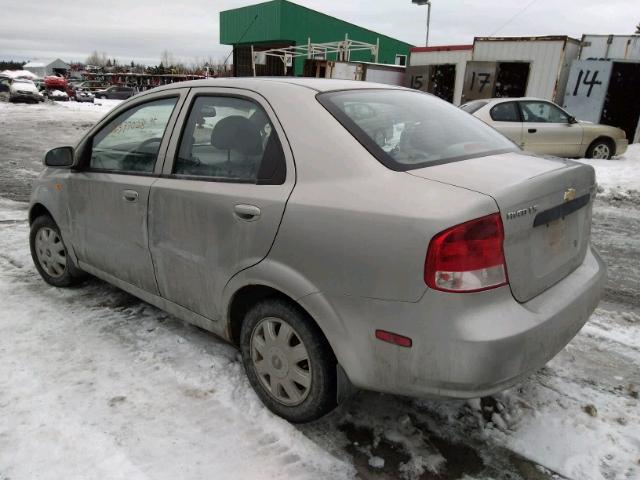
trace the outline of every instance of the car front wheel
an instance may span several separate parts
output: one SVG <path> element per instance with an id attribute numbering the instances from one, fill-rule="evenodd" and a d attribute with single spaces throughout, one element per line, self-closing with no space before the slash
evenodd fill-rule
<path id="1" fill-rule="evenodd" d="M 604 139 L 593 141 L 593 143 L 589 146 L 587 153 L 587 158 L 596 159 L 610 159 L 613 154 L 613 146 L 611 141 Z"/>
<path id="2" fill-rule="evenodd" d="M 298 423 L 312 421 L 326 414 L 336 406 L 336 360 L 327 342 L 319 328 L 307 314 L 292 304 L 280 299 L 268 299 L 257 304 L 247 313 L 242 326 L 240 344 L 244 367 L 251 385 L 265 405 L 275 413 L 291 422 Z"/>
<path id="3" fill-rule="evenodd" d="M 30 235 L 30 250 L 35 265 L 42 278 L 52 286 L 61 287 L 69 287 L 78 284 L 84 276 L 84 272 L 77 268 L 69 256 L 58 227 L 54 220 L 46 214 L 35 219 L 31 226 Z"/>

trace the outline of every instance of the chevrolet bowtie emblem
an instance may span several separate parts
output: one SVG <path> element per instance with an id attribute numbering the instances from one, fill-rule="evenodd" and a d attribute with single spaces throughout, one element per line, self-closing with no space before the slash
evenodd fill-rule
<path id="1" fill-rule="evenodd" d="M 576 195 L 576 191 L 574 188 L 570 188 L 564 192 L 564 200 L 565 202 L 570 201 L 575 199 Z"/>

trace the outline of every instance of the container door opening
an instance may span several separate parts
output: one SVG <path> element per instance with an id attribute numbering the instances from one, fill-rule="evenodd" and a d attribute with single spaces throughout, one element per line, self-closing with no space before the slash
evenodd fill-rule
<path id="1" fill-rule="evenodd" d="M 514 98 L 526 96 L 526 91 L 530 67 L 530 63 L 520 62 L 503 62 L 498 64 L 498 71 L 495 86 L 494 97 L 509 97 Z"/>
<path id="2" fill-rule="evenodd" d="M 601 119 L 601 123 L 618 127 L 625 130 L 627 138 L 632 142 L 637 131 L 640 114 L 640 98 L 637 94 L 640 83 L 640 63 L 614 62 L 612 70 L 609 85 L 605 99 Z"/>
<path id="3" fill-rule="evenodd" d="M 456 74 L 456 65 L 450 64 L 444 64 L 440 65 L 434 65 L 431 74 L 428 89 L 428 91 L 436 96 L 449 102 L 449 103 L 453 103 L 454 99 L 454 94 Z"/>
<path id="4" fill-rule="evenodd" d="M 530 62 L 504 62 L 470 61 L 467 63 L 463 90 L 462 103 L 480 99 L 487 99 L 497 97 L 525 97 L 530 69 Z"/>

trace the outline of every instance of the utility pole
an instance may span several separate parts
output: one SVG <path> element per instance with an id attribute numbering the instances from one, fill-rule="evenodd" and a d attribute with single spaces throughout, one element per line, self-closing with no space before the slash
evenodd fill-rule
<path id="1" fill-rule="evenodd" d="M 412 3 L 418 5 L 418 6 L 427 5 L 428 8 L 427 13 L 426 38 L 426 41 L 425 46 L 429 46 L 429 35 L 430 27 L 431 5 L 431 0 L 412 0 Z"/>

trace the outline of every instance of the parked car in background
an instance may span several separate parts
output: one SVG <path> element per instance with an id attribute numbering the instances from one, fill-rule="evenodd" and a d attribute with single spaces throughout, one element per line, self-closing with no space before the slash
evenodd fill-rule
<path id="1" fill-rule="evenodd" d="M 591 215 L 596 186 L 594 168 L 583 163 L 527 155 L 495 130 L 443 100 L 421 92 L 367 82 L 285 78 L 271 79 L 221 79 L 176 83 L 142 93 L 116 107 L 75 146 L 48 151 L 43 172 L 34 184 L 29 210 L 31 254 L 43 280 L 57 287 L 72 286 L 87 272 L 228 340 L 239 347 L 250 383 L 267 407 L 292 422 L 310 421 L 328 412 L 355 387 L 402 395 L 477 398 L 500 391 L 544 365 L 572 339 L 593 312 L 603 292 L 606 268 L 590 242 Z"/>
<path id="2" fill-rule="evenodd" d="M 74 94 L 73 98 L 77 101 L 80 102 L 87 102 L 94 103 L 94 94 L 89 90 L 82 87 L 77 87 L 73 90 Z"/>
<path id="3" fill-rule="evenodd" d="M 136 94 L 134 88 L 125 86 L 114 85 L 104 89 L 94 91 L 95 98 L 106 99 L 127 99 L 132 96 Z"/>
<path id="4" fill-rule="evenodd" d="M 68 101 L 69 99 L 69 95 L 64 91 L 56 89 L 48 89 L 45 94 L 48 99 L 55 101 Z"/>
<path id="5" fill-rule="evenodd" d="M 28 79 L 20 78 L 0 77 L 0 98 L 13 102 L 32 102 L 32 103 L 44 101 L 44 97 L 42 96 L 34 82 Z"/>
<path id="6" fill-rule="evenodd" d="M 82 88 L 89 91 L 94 92 L 98 90 L 102 90 L 107 89 L 109 85 L 104 82 L 92 80 L 88 80 L 84 81 L 77 82 L 74 86 L 74 88 Z"/>
<path id="7" fill-rule="evenodd" d="M 524 150 L 536 153 L 571 158 L 583 158 L 608 159 L 615 155 L 621 155 L 626 151 L 628 144 L 625 131 L 616 127 L 577 120 L 569 113 L 550 101 L 534 98 L 497 98 L 499 99 L 477 100 L 464 104 L 460 108 L 482 120 L 510 139 Z"/>

